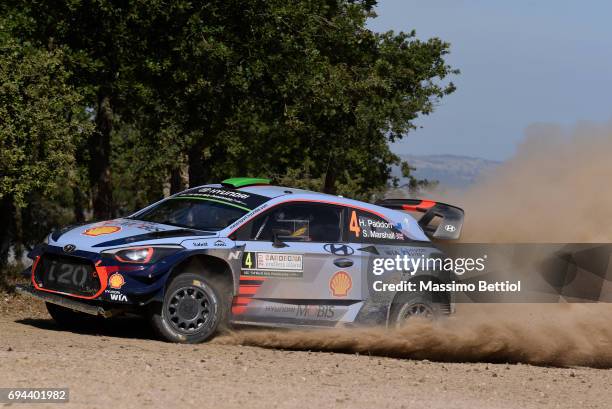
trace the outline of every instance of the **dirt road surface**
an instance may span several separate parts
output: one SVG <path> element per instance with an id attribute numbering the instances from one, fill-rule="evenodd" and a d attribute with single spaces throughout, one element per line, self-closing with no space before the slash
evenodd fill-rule
<path id="1" fill-rule="evenodd" d="M 174 345 L 156 340 L 144 321 L 130 319 L 119 320 L 92 333 L 61 331 L 47 315 L 42 304 L 16 296 L 2 295 L 0 302 L 0 387 L 70 387 L 70 403 L 58 407 L 119 408 L 306 408 L 488 408 L 612 408 L 612 370 L 579 367 L 559 368 L 520 364 L 450 363 L 388 358 L 364 355 L 322 352 L 292 351 L 213 343 L 198 345 Z M 52 407 L 57 409 L 58 404 L 35 404 L 35 408 Z M 24 404 L 14 404 L 16 408 L 28 407 Z"/>

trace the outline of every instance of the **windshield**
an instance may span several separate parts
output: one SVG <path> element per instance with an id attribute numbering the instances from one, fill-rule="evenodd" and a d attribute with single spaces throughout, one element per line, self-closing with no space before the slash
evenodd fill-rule
<path id="1" fill-rule="evenodd" d="M 204 187 L 190 190 L 170 198 L 149 209 L 143 211 L 132 216 L 132 218 L 145 221 L 199 230 L 214 231 L 222 230 L 256 207 L 265 202 L 267 198 L 260 196 L 228 189 Z"/>

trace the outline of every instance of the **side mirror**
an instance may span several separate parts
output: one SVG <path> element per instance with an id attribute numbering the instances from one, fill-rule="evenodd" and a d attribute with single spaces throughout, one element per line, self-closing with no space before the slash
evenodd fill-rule
<path id="1" fill-rule="evenodd" d="M 287 237 L 291 235 L 291 233 L 289 230 L 281 229 L 273 229 L 272 234 L 273 232 L 273 247 L 277 248 L 281 248 L 289 246 L 281 240 L 280 241 L 280 237 Z"/>

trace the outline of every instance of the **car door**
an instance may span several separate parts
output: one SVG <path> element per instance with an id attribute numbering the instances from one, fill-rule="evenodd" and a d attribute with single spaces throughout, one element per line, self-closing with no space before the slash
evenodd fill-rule
<path id="1" fill-rule="evenodd" d="M 409 241 L 398 227 L 394 225 L 381 215 L 368 210 L 349 207 L 346 211 L 345 233 L 348 244 L 356 249 L 356 253 L 362 270 L 361 276 L 363 285 L 363 300 L 376 294 L 372 290 L 374 281 L 381 280 L 381 276 L 373 274 L 374 259 L 394 258 L 405 254 L 418 257 L 421 253 L 410 245 Z"/>
<path id="2" fill-rule="evenodd" d="M 233 314 L 240 320 L 276 323 L 307 323 L 331 325 L 345 316 L 349 305 L 361 300 L 362 292 L 359 276 L 360 264 L 354 250 L 343 241 L 344 212 L 341 206 L 319 202 L 294 201 L 275 206 L 253 220 L 238 231 L 236 239 L 238 245 L 244 245 L 239 293 L 234 302 Z"/>

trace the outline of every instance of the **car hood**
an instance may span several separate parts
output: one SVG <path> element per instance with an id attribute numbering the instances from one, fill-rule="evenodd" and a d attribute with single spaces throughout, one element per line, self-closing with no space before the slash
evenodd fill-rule
<path id="1" fill-rule="evenodd" d="M 130 219 L 121 218 L 62 229 L 51 234 L 49 238 L 49 245 L 62 246 L 71 244 L 82 250 L 99 251 L 105 248 L 119 246 L 162 241 L 170 243 L 179 242 L 186 237 L 199 236 L 215 236 L 216 232 L 206 232 L 174 226 Z"/>

